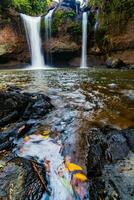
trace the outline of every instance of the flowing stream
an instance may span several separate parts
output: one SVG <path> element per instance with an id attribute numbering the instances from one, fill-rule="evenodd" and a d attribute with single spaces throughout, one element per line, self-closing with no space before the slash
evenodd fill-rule
<path id="1" fill-rule="evenodd" d="M 95 126 L 95 125 L 103 127 L 104 125 L 110 127 L 120 129 L 126 129 L 133 126 L 134 122 L 133 121 L 134 114 L 133 105 L 134 92 L 133 73 L 132 71 L 96 70 L 91 71 L 86 69 L 84 70 L 78 70 L 60 69 L 58 70 L 41 70 L 7 71 L 1 72 L 0 87 L 3 88 L 15 85 L 23 89 L 23 91 L 33 93 L 37 92 L 45 94 L 51 98 L 51 101 L 54 106 L 54 110 L 50 111 L 44 118 L 38 120 L 34 119 L 35 125 L 29 134 L 17 141 L 17 152 L 19 156 L 35 158 L 40 164 L 41 161 L 50 160 L 50 165 L 49 184 L 52 191 L 52 194 L 49 198 L 46 193 L 42 198 L 42 200 L 64 200 L 69 199 L 71 193 L 71 199 L 74 200 L 79 199 L 72 196 L 71 190 L 58 173 L 63 171 L 58 168 L 64 166 L 63 163 L 65 156 L 71 156 L 71 162 L 76 163 L 84 169 L 84 173 L 86 174 L 86 158 L 88 145 L 87 138 L 89 133 L 89 129 Z M 42 137 L 42 132 L 48 130 L 48 126 L 54 135 L 49 134 L 49 137 Z M 88 183 L 82 183 L 86 185 L 80 185 L 80 194 L 84 195 L 83 188 L 87 191 Z M 70 184 L 70 173 L 63 174 Z M 65 151 L 61 154 L 60 148 L 63 143 Z M 56 133 L 59 133 L 59 139 L 55 143 Z M 85 198 L 81 197 L 82 200 L 86 199 L 89 200 L 89 197 Z"/>
<path id="2" fill-rule="evenodd" d="M 82 21 L 82 53 L 81 64 L 81 68 L 87 68 L 87 28 L 88 16 L 87 12 L 83 12 Z"/>
<path id="3" fill-rule="evenodd" d="M 50 42 L 51 37 L 52 31 L 52 16 L 55 9 L 55 8 L 51 10 L 50 10 L 46 16 L 45 17 L 45 41 L 48 42 L 49 41 Z M 47 63 L 48 61 L 51 65 L 52 64 L 52 60 L 51 47 L 49 53 L 48 51 L 46 57 L 47 55 Z M 49 46 L 50 46 L 50 43 L 49 42 Z"/>
<path id="4" fill-rule="evenodd" d="M 31 68 L 36 69 L 43 68 L 45 65 L 43 56 L 41 48 L 41 42 L 40 31 L 41 17 L 34 17 L 28 16 L 24 14 L 21 14 L 21 16 L 23 20 L 26 33 L 26 35 L 30 52 L 31 54 Z"/>

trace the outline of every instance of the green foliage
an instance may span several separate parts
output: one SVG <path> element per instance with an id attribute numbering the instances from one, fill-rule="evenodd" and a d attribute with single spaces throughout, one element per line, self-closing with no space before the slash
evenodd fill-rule
<path id="1" fill-rule="evenodd" d="M 68 33 L 70 33 L 74 38 L 79 35 L 81 36 L 82 32 L 82 26 L 80 22 L 72 21 L 72 23 L 71 23 L 69 28 L 68 29 Z"/>
<path id="2" fill-rule="evenodd" d="M 4 7 L 10 7 L 18 11 L 19 12 L 20 12 L 30 15 L 42 14 L 47 10 L 49 5 L 52 1 L 53 0 L 2 0 L 1 5 Z"/>
<path id="3" fill-rule="evenodd" d="M 71 25 L 72 27 L 72 24 L 75 19 L 75 12 L 71 10 L 65 10 L 67 11 L 61 9 L 57 10 L 54 14 L 53 19 L 52 29 L 53 33 L 54 34 L 56 35 L 59 31 L 63 33 L 66 32 L 67 32 L 68 29 Z"/>
<path id="4" fill-rule="evenodd" d="M 15 9 L 16 9 L 20 12 L 31 13 L 31 8 L 32 10 L 31 5 L 29 0 L 12 0 L 12 4 Z"/>
<path id="5" fill-rule="evenodd" d="M 35 1 L 31 0 L 31 3 L 32 11 L 37 14 L 41 13 L 45 13 L 44 12 L 48 6 L 48 4 L 49 2 L 45 0 L 39 0 L 41 1 L 37 0 L 33 0 Z"/>
<path id="6" fill-rule="evenodd" d="M 100 24 L 99 29 L 95 36 L 96 36 L 96 40 L 99 47 L 106 51 L 108 51 L 110 47 L 111 42 L 113 35 L 117 35 L 123 33 L 125 30 L 126 24 L 127 24 L 129 19 L 131 19 L 134 13 L 134 1 L 132 0 L 90 0 L 89 3 L 90 7 L 95 8 L 95 7 L 99 7 L 100 10 L 99 19 L 98 19 Z M 94 16 L 94 21 L 96 18 L 96 16 Z"/>

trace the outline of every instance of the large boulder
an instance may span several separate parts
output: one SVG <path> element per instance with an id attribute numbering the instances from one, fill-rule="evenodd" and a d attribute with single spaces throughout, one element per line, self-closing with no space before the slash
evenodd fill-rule
<path id="1" fill-rule="evenodd" d="M 91 199 L 97 200 L 99 199 L 110 200 L 128 200 L 126 199 L 133 200 L 134 188 L 134 154 L 130 151 L 133 150 L 133 141 L 131 141 L 133 138 L 133 129 L 129 129 L 121 131 L 117 130 L 109 130 L 111 129 L 101 130 L 97 129 L 94 131 L 93 129 L 92 132 L 93 136 L 89 143 L 88 164 L 87 169 L 88 167 L 88 174 L 90 178 L 92 177 L 91 181 L 90 188 Z"/>
<path id="2" fill-rule="evenodd" d="M 109 68 L 115 68 L 120 69 L 121 68 L 125 68 L 128 66 L 119 58 L 115 58 L 109 57 L 106 61 L 106 66 Z"/>
<path id="3" fill-rule="evenodd" d="M 27 119 L 37 119 L 44 116 L 45 115 L 53 108 L 53 106 L 50 101 L 50 98 L 46 96 L 43 94 L 33 93 L 35 94 L 30 93 L 26 93 L 22 92 L 19 88 L 14 87 L 10 87 L 7 91 L 0 92 L 0 119 L 0 125 L 2 126 L 7 124 L 13 121 L 17 120 L 21 118 L 26 120 Z"/>
<path id="4" fill-rule="evenodd" d="M 11 157 L 8 161 L 7 152 L 6 155 L 6 159 L 4 158 L 1 159 L 0 164 L 0 198 L 1 200 L 10 199 L 20 200 L 21 199 L 30 199 L 37 200 L 41 199 L 42 196 L 44 191 L 42 186 L 39 181 L 38 177 L 33 170 L 32 163 L 29 161 L 23 158 L 15 158 L 11 159 Z M 39 165 L 38 167 L 38 171 L 45 176 L 45 172 Z M 2 154 L 1 152 L 0 157 Z"/>

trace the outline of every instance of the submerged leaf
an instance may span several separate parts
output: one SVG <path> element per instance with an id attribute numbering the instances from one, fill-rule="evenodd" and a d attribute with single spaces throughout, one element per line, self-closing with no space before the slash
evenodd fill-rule
<path id="1" fill-rule="evenodd" d="M 27 135 L 24 139 L 24 141 L 25 143 L 29 141 L 30 139 L 29 135 L 28 137 Z"/>
<path id="2" fill-rule="evenodd" d="M 81 181 L 87 181 L 88 179 L 84 174 L 78 173 L 76 174 L 74 174 L 73 177 Z"/>
<path id="3" fill-rule="evenodd" d="M 40 134 L 44 136 L 45 136 L 50 134 L 50 130 L 46 130 L 48 131 L 44 131 Z"/>
<path id="4" fill-rule="evenodd" d="M 82 167 L 79 166 L 79 165 L 72 163 L 67 163 L 67 167 L 65 169 L 69 171 L 74 171 L 83 170 Z"/>
<path id="5" fill-rule="evenodd" d="M 42 136 L 42 138 L 47 139 L 49 138 L 49 135 L 45 135 L 47 136 Z"/>

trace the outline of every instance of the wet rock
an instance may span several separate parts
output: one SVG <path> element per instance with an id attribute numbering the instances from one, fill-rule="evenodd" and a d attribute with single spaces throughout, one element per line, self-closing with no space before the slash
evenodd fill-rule
<path id="1" fill-rule="evenodd" d="M 0 146 L 0 151 L 3 150 L 4 150 L 7 149 L 5 150 L 11 149 L 15 146 L 13 142 L 13 139 L 7 139 L 7 141 L 1 143 Z"/>
<path id="2" fill-rule="evenodd" d="M 124 135 L 119 134 L 117 130 L 117 133 L 116 130 L 114 134 L 112 134 L 112 132 L 106 137 L 107 145 L 108 148 L 106 149 L 105 154 L 106 159 L 113 162 L 114 161 L 121 160 L 125 158 L 128 154 L 129 153 L 129 149 L 127 145 L 127 143 L 125 137 L 122 136 Z"/>
<path id="3" fill-rule="evenodd" d="M 76 9 L 76 5 L 75 0 L 63 0 L 60 6 L 63 7 L 68 8 L 68 7 L 75 10 Z"/>
<path id="4" fill-rule="evenodd" d="M 2 165 L 2 168 L 0 168 L 0 198 L 1 200 L 8 199 L 17 199 L 15 200 L 24 199 L 34 199 L 36 200 L 41 199 L 43 192 L 44 192 L 42 187 L 37 177 L 33 171 L 30 161 L 27 160 L 22 158 L 15 158 L 10 161 L 6 162 L 7 161 L 3 161 Z M 40 173 L 45 173 L 42 168 L 38 166 L 38 169 Z"/>
<path id="5" fill-rule="evenodd" d="M 120 68 L 118 69 L 123 68 L 125 67 L 126 69 L 127 66 L 122 60 L 118 58 L 116 59 L 114 59 L 110 57 L 111 58 L 108 58 L 106 62 L 106 66 L 109 68 L 118 68 L 116 69 Z"/>
<path id="6" fill-rule="evenodd" d="M 88 171 L 88 177 L 92 177 L 90 190 L 91 198 L 95 200 L 101 199 L 108 200 L 128 200 L 126 199 L 132 200 L 134 193 L 134 183 L 133 179 L 134 171 L 134 154 L 130 151 L 133 150 L 133 141 L 131 141 L 133 138 L 133 129 L 129 129 L 121 131 L 117 130 L 110 130 L 109 128 L 101 130 L 97 129 L 91 131 L 93 136 L 89 140 L 89 151 L 87 159 L 89 164 L 87 165 Z"/>
<path id="7" fill-rule="evenodd" d="M 103 166 L 104 163 L 115 162 L 119 160 L 125 159 L 125 158 L 128 154 L 130 149 L 129 148 L 128 144 L 123 132 L 115 130 L 109 131 L 111 130 L 103 131 L 98 130 L 98 134 L 96 131 L 96 135 L 90 142 L 89 140 L 90 145 L 88 157 L 88 162 L 89 166 L 96 167 L 98 168 L 98 164 L 99 165 Z"/>
<path id="8" fill-rule="evenodd" d="M 97 200 L 101 198 L 101 199 L 108 200 L 133 200 L 134 190 L 134 154 L 130 154 L 123 162 L 123 160 L 115 164 L 105 165 L 104 169 L 102 171 L 102 175 L 93 181 L 93 186 L 91 191 L 92 197 L 92 199 Z"/>
<path id="9" fill-rule="evenodd" d="M 48 113 L 53 107 L 53 106 L 50 102 L 50 98 L 42 94 L 37 94 L 36 92 L 35 94 L 31 94 L 30 96 L 30 100 L 24 113 L 23 118 L 27 118 L 38 119 L 36 118 L 42 117 Z"/>
<path id="10" fill-rule="evenodd" d="M 51 99 L 43 94 L 37 94 L 39 93 L 32 94 L 28 93 L 24 93 L 17 88 L 10 88 L 6 91 L 0 92 L 0 119 L 1 117 L 0 124 L 1 126 L 5 125 L 13 121 L 17 120 L 21 118 L 26 120 L 31 119 L 36 119 L 42 117 L 50 111 L 53 107 L 53 106 L 50 101 L 50 100 Z"/>
<path id="11" fill-rule="evenodd" d="M 128 145 L 132 152 L 133 151 L 134 153 L 134 129 L 130 129 L 129 131 L 127 130 L 124 131 L 124 134 L 127 140 Z"/>

